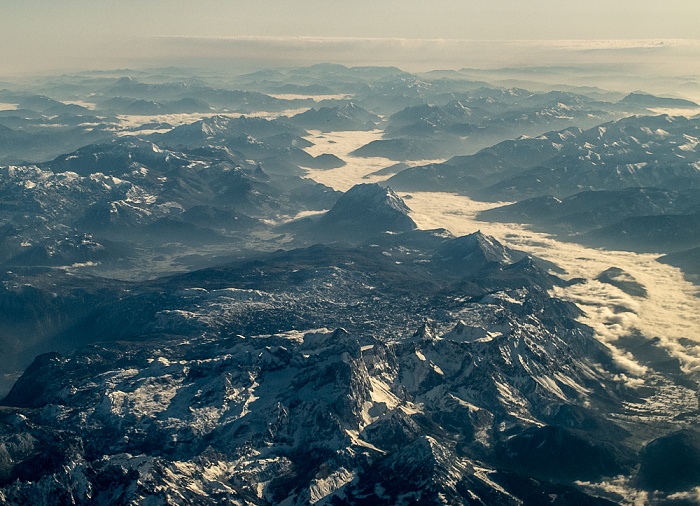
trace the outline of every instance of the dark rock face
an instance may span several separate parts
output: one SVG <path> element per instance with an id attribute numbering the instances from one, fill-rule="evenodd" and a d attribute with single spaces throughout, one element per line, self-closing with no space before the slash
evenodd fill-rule
<path id="1" fill-rule="evenodd" d="M 514 263 L 515 259 L 520 259 L 521 255 L 511 251 L 492 238 L 478 231 L 468 235 L 446 241 L 437 251 L 436 256 L 437 263 L 450 270 L 460 272 L 464 275 L 473 275 L 483 269 L 490 264 L 498 264 L 505 265 Z"/>
<path id="2" fill-rule="evenodd" d="M 595 279 L 601 282 L 615 286 L 629 295 L 640 297 L 647 297 L 647 291 L 645 287 L 638 282 L 627 272 L 619 268 L 611 267 L 598 275 Z"/>
<path id="3" fill-rule="evenodd" d="M 325 170 L 338 168 L 347 165 L 345 161 L 333 154 L 324 153 L 308 161 L 304 162 L 304 166 L 310 168 L 321 169 Z"/>
<path id="4" fill-rule="evenodd" d="M 42 404 L 40 400 L 51 382 L 53 367 L 58 365 L 65 360 L 59 353 L 48 353 L 37 357 L 21 378 L 14 386 L 8 395 L 2 402 L 6 405 L 10 405 L 18 407 L 35 407 Z"/>
<path id="5" fill-rule="evenodd" d="M 612 476 L 620 473 L 623 467 L 613 446 L 590 438 L 586 434 L 555 426 L 529 429 L 503 442 L 496 450 L 505 466 L 510 467 L 528 475 L 548 479 L 583 480 L 594 480 L 604 476 Z"/>
<path id="6" fill-rule="evenodd" d="M 700 433 L 696 430 L 683 430 L 655 440 L 646 445 L 641 454 L 641 464 L 638 477 L 640 485 L 647 490 L 659 490 L 667 492 L 676 492 L 700 486 Z"/>

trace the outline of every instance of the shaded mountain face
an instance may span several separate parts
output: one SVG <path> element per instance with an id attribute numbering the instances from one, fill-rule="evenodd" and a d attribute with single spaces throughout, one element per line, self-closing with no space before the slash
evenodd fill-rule
<path id="1" fill-rule="evenodd" d="M 518 261 L 521 257 L 490 237 L 478 232 L 468 235 L 445 242 L 437 251 L 437 257 L 444 267 L 449 270 L 456 269 L 465 273 L 473 274 L 490 264 L 509 264 L 514 263 L 517 257 Z"/>
<path id="2" fill-rule="evenodd" d="M 660 490 L 672 492 L 677 492 L 700 486 L 700 433 L 691 429 L 676 432 L 654 440 L 647 444 L 643 450 L 640 470 L 638 478 L 641 485 L 647 490 Z"/>
<path id="3" fill-rule="evenodd" d="M 546 426 L 529 429 L 503 442 L 497 447 L 496 451 L 504 466 L 544 479 L 555 477 L 559 479 L 587 479 L 594 480 L 603 476 L 612 476 L 620 467 L 620 463 L 629 457 L 615 448 L 616 446 L 591 439 L 585 433 L 556 426 Z"/>
<path id="4" fill-rule="evenodd" d="M 659 258 L 660 262 L 676 266 L 682 270 L 690 280 L 697 284 L 700 284 L 700 247 L 692 248 L 691 249 L 665 255 Z"/>
<path id="5" fill-rule="evenodd" d="M 64 105 L 63 103 L 44 95 L 33 95 L 22 98 L 18 105 L 18 109 L 28 109 L 40 112 L 53 107 Z"/>
<path id="6" fill-rule="evenodd" d="M 534 139 L 521 139 L 503 142 L 469 157 L 458 157 L 436 166 L 418 167 L 406 170 L 389 179 L 389 184 L 400 190 L 425 190 L 458 191 L 473 197 L 488 200 L 519 200 L 531 197 L 549 195 L 562 198 L 587 190 L 619 190 L 632 187 L 652 187 L 674 190 L 700 188 L 700 173 L 695 166 L 700 162 L 696 148 L 700 132 L 699 120 L 680 117 L 659 116 L 655 117 L 630 117 L 584 131 L 573 129 L 550 133 Z"/>
<path id="7" fill-rule="evenodd" d="M 337 241 L 353 243 L 362 242 L 375 236 L 386 234 L 406 232 L 416 229 L 416 225 L 409 215 L 410 210 L 402 199 L 390 188 L 385 188 L 375 184 L 359 184 L 354 186 L 339 198 L 332 208 L 315 221 L 303 222 L 294 231 L 312 239 L 322 242 Z"/>
<path id="8" fill-rule="evenodd" d="M 260 118 L 248 118 L 244 116 L 237 118 L 226 116 L 213 116 L 196 122 L 177 127 L 166 133 L 154 135 L 154 141 L 165 146 L 184 146 L 197 147 L 220 144 L 243 135 L 249 135 L 255 138 L 261 138 L 277 136 L 287 134 L 302 136 L 306 134 L 305 130 L 274 120 L 268 120 Z"/>
<path id="9" fill-rule="evenodd" d="M 645 93 L 633 92 L 624 97 L 619 103 L 620 105 L 638 107 L 647 109 L 650 108 L 686 108 L 691 109 L 700 107 L 697 103 L 687 100 L 675 98 L 660 97 Z"/>
<path id="10" fill-rule="evenodd" d="M 550 196 L 538 197 L 481 212 L 479 217 L 487 221 L 495 221 L 529 223 L 546 227 L 551 230 L 558 229 L 562 231 L 573 230 L 583 232 L 612 225 L 624 219 L 642 216 L 691 214 L 700 210 L 700 190 L 690 190 L 686 189 L 670 190 L 654 188 L 630 188 L 624 190 L 608 191 L 582 192 L 563 199 Z"/>
<path id="11" fill-rule="evenodd" d="M 381 120 L 377 115 L 371 113 L 351 102 L 344 106 L 312 108 L 287 119 L 289 123 L 293 124 L 305 129 L 318 130 L 325 132 L 336 131 L 359 130 L 373 130 Z"/>
<path id="12" fill-rule="evenodd" d="M 647 292 L 646 288 L 627 272 L 619 268 L 611 267 L 598 275 L 595 279 L 603 283 L 606 283 L 617 287 L 629 295 L 640 297 L 647 297 Z"/>
<path id="13" fill-rule="evenodd" d="M 107 123 L 95 124 L 95 118 L 88 116 L 57 117 L 46 125 L 43 118 L 35 120 L 43 125 L 35 129 L 23 118 L 14 118 L 19 125 L 12 124 L 12 117 L 4 118 L 0 123 L 0 149 L 1 153 L 0 162 L 16 164 L 23 163 L 27 161 L 40 162 L 92 142 L 103 142 L 114 138 L 113 127 Z"/>
<path id="14" fill-rule="evenodd" d="M 700 225 L 700 213 L 681 215 L 644 216 L 628 218 L 609 226 L 586 233 L 582 238 L 586 243 L 604 247 L 635 251 L 650 252 L 676 252 L 700 245 L 700 232 L 698 232 Z"/>
<path id="15" fill-rule="evenodd" d="M 376 141 L 357 150 L 359 156 L 384 156 L 396 159 L 419 159 L 441 158 L 473 152 L 501 141 L 525 135 L 536 136 L 545 132 L 573 126 L 588 128 L 621 116 L 611 105 L 595 101 L 584 96 L 561 92 L 538 94 L 520 90 L 510 90 L 508 94 L 498 90 L 478 89 L 444 105 L 424 104 L 408 107 L 390 116 L 385 131 L 386 140 Z M 403 157 L 396 157 L 395 147 L 400 144 L 417 146 L 412 150 L 407 150 Z"/>
<path id="16" fill-rule="evenodd" d="M 384 139 L 380 140 L 375 140 L 355 150 L 351 153 L 353 156 L 364 157 L 382 157 L 394 160 L 419 160 L 436 157 L 436 153 L 429 148 L 429 142 L 421 139 Z"/>
<path id="17" fill-rule="evenodd" d="M 511 222 L 532 224 L 544 231 L 556 233 L 567 239 L 593 246 L 644 252 L 676 252 L 695 247 L 700 244 L 697 228 L 700 208 L 700 189 L 669 190 L 654 188 L 630 188 L 625 190 L 584 192 L 562 199 L 550 196 L 534 198 L 481 212 L 478 218 L 487 221 Z"/>

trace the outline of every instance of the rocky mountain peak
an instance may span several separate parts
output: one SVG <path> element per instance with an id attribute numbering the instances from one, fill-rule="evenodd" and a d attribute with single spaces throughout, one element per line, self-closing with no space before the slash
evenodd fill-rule
<path id="1" fill-rule="evenodd" d="M 383 188 L 377 184 L 365 184 L 356 185 L 346 192 L 339 200 L 329 214 L 340 214 L 352 210 L 356 211 L 361 210 L 374 213 L 378 212 L 383 213 L 388 213 L 392 212 L 407 215 L 411 211 L 405 203 L 390 187 Z"/>
<path id="2" fill-rule="evenodd" d="M 329 237 L 344 241 L 360 241 L 370 237 L 388 232 L 393 233 L 407 232 L 418 228 L 409 215 L 410 210 L 403 200 L 390 188 L 384 188 L 376 184 L 357 184 L 340 197 L 336 203 L 317 223 L 316 231 Z"/>
<path id="3" fill-rule="evenodd" d="M 435 256 L 437 261 L 441 262 L 443 266 L 462 274 L 474 274 L 489 264 L 494 263 L 505 265 L 512 264 L 515 260 L 516 254 L 492 237 L 478 231 L 468 235 L 446 240 L 438 250 Z"/>
<path id="4" fill-rule="evenodd" d="M 434 330 L 431 326 L 429 322 L 426 321 L 419 327 L 413 335 L 413 338 L 422 340 L 431 341 L 436 339 L 436 335 Z"/>

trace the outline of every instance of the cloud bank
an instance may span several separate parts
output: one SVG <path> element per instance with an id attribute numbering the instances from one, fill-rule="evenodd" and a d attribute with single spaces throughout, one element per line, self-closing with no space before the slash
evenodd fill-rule
<path id="1" fill-rule="evenodd" d="M 668 40 L 655 39 L 643 40 L 478 40 L 447 38 L 291 36 L 254 36 L 242 35 L 194 37 L 165 36 L 153 38 L 154 45 L 173 49 L 179 54 L 194 56 L 256 58 L 267 61 L 289 62 L 293 64 L 325 61 L 359 65 L 397 65 L 410 71 L 422 71 L 443 68 L 457 69 L 465 67 L 498 68 L 506 66 L 598 65 L 610 66 L 615 65 L 631 66 L 651 63 L 648 58 L 663 63 L 672 58 L 680 71 L 681 61 L 700 55 L 700 41 L 676 39 Z"/>
<path id="2" fill-rule="evenodd" d="M 656 262 L 658 255 L 596 249 L 559 241 L 545 234 L 532 231 L 521 225 L 481 222 L 474 219 L 478 211 L 496 206 L 492 203 L 477 202 L 463 196 L 435 193 L 412 192 L 408 202 L 413 212 L 412 217 L 421 228 L 444 227 L 459 235 L 479 230 L 495 237 L 507 245 L 553 262 L 567 271 L 567 278 L 586 278 L 586 282 L 552 290 L 555 296 L 574 302 L 586 312 L 582 321 L 593 328 L 598 338 L 610 347 L 618 364 L 635 376 L 643 376 L 647 369 L 635 362 L 631 356 L 615 346 L 618 339 L 640 332 L 648 338 L 658 337 L 660 345 L 667 349 L 671 355 L 678 358 L 686 371 L 700 371 L 700 307 L 697 287 L 685 280 L 681 272 L 676 268 Z M 626 271 L 647 289 L 649 295 L 645 298 L 630 296 L 616 287 L 591 279 L 612 266 Z"/>
<path id="3" fill-rule="evenodd" d="M 585 282 L 552 290 L 555 296 L 574 302 L 586 312 L 581 321 L 592 327 L 598 338 L 609 346 L 618 364 L 630 373 L 628 378 L 621 378 L 632 384 L 639 384 L 648 369 L 637 363 L 631 355 L 615 346 L 620 338 L 640 333 L 649 338 L 658 337 L 660 344 L 681 361 L 685 371 L 700 371 L 700 300 L 697 287 L 685 280 L 679 269 L 656 261 L 659 255 L 597 249 L 560 241 L 546 234 L 533 231 L 522 225 L 484 222 L 475 219 L 479 211 L 505 204 L 474 201 L 465 196 L 444 193 L 424 192 L 411 192 L 404 195 L 412 211 L 411 216 L 421 229 L 446 228 L 458 236 L 479 230 L 495 237 L 506 245 L 553 262 L 567 271 L 565 278 L 585 278 Z M 392 164 L 390 160 L 379 158 L 357 158 L 349 154 L 352 150 L 380 136 L 380 131 L 370 132 L 338 132 L 313 136 L 309 139 L 317 145 L 309 151 L 315 155 L 332 151 L 349 163 L 341 169 L 310 171 L 310 178 L 344 192 L 367 174 Z M 648 295 L 644 298 L 631 296 L 614 286 L 592 279 L 611 267 L 621 268 L 646 288 Z"/>

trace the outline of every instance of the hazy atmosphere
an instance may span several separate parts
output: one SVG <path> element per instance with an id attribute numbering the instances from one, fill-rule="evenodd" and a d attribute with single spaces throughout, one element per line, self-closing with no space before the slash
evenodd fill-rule
<path id="1" fill-rule="evenodd" d="M 695 0 L 562 0 L 214 1 L 0 1 L 0 505 L 390 506 L 412 504 L 443 506 L 700 506 L 700 3 Z"/>
<path id="2" fill-rule="evenodd" d="M 544 0 L 525 2 L 514 0 L 487 1 L 440 0 L 435 2 L 350 0 L 345 2 L 268 0 L 264 2 L 159 0 L 146 2 L 126 0 L 120 2 L 67 0 L 60 2 L 29 0 L 0 2 L 3 29 L 0 34 L 1 75 L 39 72 L 162 65 L 213 65 L 227 63 L 245 66 L 329 62 L 357 65 L 399 65 L 410 71 L 449 68 L 525 65 L 530 66 L 592 62 L 614 64 L 641 59 L 668 67 L 673 57 L 674 74 L 684 66 L 693 74 L 691 55 L 697 57 L 697 35 L 700 4 L 685 0 L 659 1 L 645 0 L 588 1 L 584 2 Z"/>

